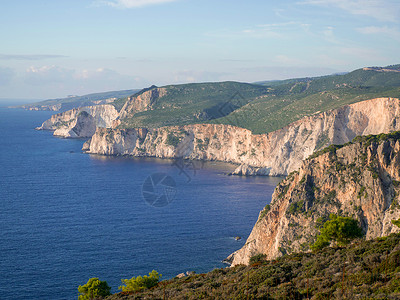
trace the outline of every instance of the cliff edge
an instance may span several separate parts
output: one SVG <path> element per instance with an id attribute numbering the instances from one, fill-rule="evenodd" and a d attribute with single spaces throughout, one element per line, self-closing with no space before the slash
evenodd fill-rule
<path id="1" fill-rule="evenodd" d="M 272 198 L 272 202 L 261 211 L 257 222 L 243 247 L 228 257 L 233 266 L 240 264 L 248 264 L 250 257 L 260 253 L 265 254 L 267 259 L 273 259 L 284 254 L 308 250 L 310 243 L 314 242 L 320 225 L 331 213 L 353 217 L 359 221 L 367 239 L 385 236 L 393 232 L 399 232 L 399 228 L 395 227 L 390 221 L 400 217 L 400 132 L 375 136 L 356 137 L 354 141 L 343 146 L 331 146 L 313 155 L 302 163 L 300 169 L 292 173 L 276 187 Z"/>
<path id="2" fill-rule="evenodd" d="M 229 125 L 219 124 L 199 124 L 179 126 L 169 126 L 152 129 L 110 129 L 98 128 L 92 139 L 87 142 L 84 148 L 87 152 L 105 155 L 120 155 L 149 156 L 163 158 L 176 158 L 181 157 L 192 159 L 223 161 L 242 165 L 233 173 L 239 175 L 286 175 L 301 166 L 302 161 L 315 152 L 331 144 L 343 144 L 350 141 L 358 135 L 363 135 L 385 133 L 400 130 L 400 100 L 396 98 L 377 98 L 341 107 L 341 108 L 305 117 L 279 130 L 266 134 L 254 134 L 249 130 Z M 140 139 L 136 138 L 138 130 L 142 132 Z"/>

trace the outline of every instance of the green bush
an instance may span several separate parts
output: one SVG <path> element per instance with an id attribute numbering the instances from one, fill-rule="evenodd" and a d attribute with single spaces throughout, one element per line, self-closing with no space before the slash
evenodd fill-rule
<path id="1" fill-rule="evenodd" d="M 120 289 L 124 292 L 135 292 L 140 291 L 144 289 L 148 289 L 157 285 L 162 275 L 157 272 L 158 271 L 152 270 L 154 271 L 150 272 L 148 276 L 146 275 L 142 277 L 142 276 L 133 277 L 130 279 L 121 279 L 121 282 L 126 286 L 120 286 L 119 289 Z"/>
<path id="2" fill-rule="evenodd" d="M 291 203 L 287 211 L 287 215 L 295 215 L 304 211 L 304 200 L 302 200 L 300 201 Z"/>
<path id="3" fill-rule="evenodd" d="M 90 278 L 86 284 L 78 287 L 78 290 L 80 294 L 78 297 L 79 300 L 87 300 L 96 298 L 101 297 L 105 297 L 111 295 L 110 290 L 112 289 L 108 285 L 106 281 L 101 281 L 97 278 Z"/>
<path id="4" fill-rule="evenodd" d="M 266 254 L 260 254 L 262 253 L 258 254 L 257 254 L 253 256 L 249 259 L 249 263 L 250 265 L 261 262 L 265 262 L 266 258 Z"/>
<path id="5" fill-rule="evenodd" d="M 392 220 L 391 222 L 396 226 L 400 228 L 400 218 L 396 220 Z"/>
<path id="6" fill-rule="evenodd" d="M 343 246 L 348 243 L 354 238 L 362 236 L 362 229 L 358 225 L 357 221 L 349 217 L 343 217 L 332 214 L 330 216 L 330 220 L 326 222 L 321 230 L 321 232 L 316 241 L 311 247 L 314 250 L 318 250 L 323 248 L 329 245 L 332 240 L 339 246 Z"/>
<path id="7" fill-rule="evenodd" d="M 271 207 L 270 204 L 267 204 L 261 212 L 260 216 L 259 217 L 258 221 L 264 218 L 269 211 Z"/>
<path id="8" fill-rule="evenodd" d="M 176 136 L 172 133 L 170 133 L 167 135 L 166 144 L 172 146 L 177 147 L 178 143 L 179 145 L 180 139 L 180 138 Z"/>

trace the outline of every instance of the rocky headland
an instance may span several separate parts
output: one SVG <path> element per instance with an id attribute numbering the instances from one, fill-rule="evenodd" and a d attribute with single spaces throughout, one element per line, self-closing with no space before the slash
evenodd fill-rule
<path id="1" fill-rule="evenodd" d="M 123 155 L 144 156 L 164 158 L 180 158 L 224 161 L 240 165 L 233 174 L 240 175 L 286 175 L 300 167 L 303 160 L 310 156 L 314 152 L 331 144 L 343 144 L 350 141 L 358 135 L 363 135 L 385 133 L 400 130 L 400 100 L 396 98 L 378 98 L 360 102 L 325 112 L 305 117 L 279 130 L 265 134 L 254 134 L 249 130 L 229 125 L 219 124 L 199 124 L 179 126 L 170 126 L 158 128 L 133 128 L 129 129 L 107 128 L 98 127 L 91 139 L 85 143 L 83 150 L 89 153 L 94 153 L 104 155 Z M 112 124 L 117 125 L 118 120 Z"/>
<path id="2" fill-rule="evenodd" d="M 257 222 L 243 247 L 228 257 L 228 261 L 234 266 L 240 264 L 248 264 L 251 257 L 257 254 L 265 254 L 267 259 L 273 259 L 285 254 L 309 250 L 310 243 L 314 242 L 319 230 L 319 226 L 328 218 L 331 213 L 350 216 L 358 220 L 367 239 L 371 239 L 388 235 L 394 232 L 399 232 L 399 228 L 393 225 L 391 221 L 400 217 L 400 131 L 391 134 L 374 136 L 358 137 L 352 142 L 342 146 L 331 146 L 313 155 L 302 163 L 301 167 L 292 173 L 276 187 L 272 198 L 272 202 L 261 211 Z"/>
<path id="3" fill-rule="evenodd" d="M 78 138 L 91 137 L 95 133 L 97 128 L 107 128 L 112 127 L 113 123 L 118 116 L 118 112 L 113 105 L 105 104 L 103 105 L 89 106 L 85 107 L 75 108 L 71 110 L 53 115 L 50 119 L 46 120 L 41 126 L 36 128 L 38 130 L 50 130 L 54 131 L 54 135 L 67 138 Z"/>

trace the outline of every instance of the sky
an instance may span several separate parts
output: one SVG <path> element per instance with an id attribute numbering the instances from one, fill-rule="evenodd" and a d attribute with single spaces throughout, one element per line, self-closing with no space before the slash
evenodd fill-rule
<path id="1" fill-rule="evenodd" d="M 104 91 L 143 88 L 154 84 L 158 86 L 182 83 L 231 80 L 246 82 L 317 76 L 349 71 L 368 66 L 383 66 L 400 63 L 400 0 L 176 0 L 1 0 L 0 8 L 0 98 L 49 99 Z"/>

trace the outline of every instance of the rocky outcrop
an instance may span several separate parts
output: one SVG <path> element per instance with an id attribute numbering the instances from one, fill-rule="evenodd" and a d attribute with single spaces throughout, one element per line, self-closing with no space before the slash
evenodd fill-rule
<path id="1" fill-rule="evenodd" d="M 115 108 L 113 105 L 103 104 L 99 104 L 112 99 L 92 101 L 95 105 L 76 108 L 54 115 L 48 120 L 44 122 L 41 126 L 35 129 L 42 130 L 54 130 L 54 135 L 58 136 L 71 138 L 90 137 L 95 133 L 96 127 L 107 128 L 117 128 L 121 123 L 121 119 L 128 117 L 135 113 L 151 109 L 157 100 L 166 94 L 166 89 L 153 86 L 129 97 L 119 112 Z M 88 114 L 79 115 L 84 111 Z M 54 107 L 54 110 L 60 109 L 60 107 Z M 37 110 L 45 109 L 42 107 Z"/>
<path id="2" fill-rule="evenodd" d="M 50 119 L 45 121 L 41 126 L 35 129 L 42 130 L 54 130 L 54 135 L 68 138 L 87 137 L 91 137 L 95 132 L 97 127 L 111 127 L 113 123 L 118 116 L 118 112 L 113 105 L 97 105 L 95 106 L 90 106 L 73 109 L 65 112 L 53 115 Z"/>
<path id="3" fill-rule="evenodd" d="M 243 164 L 239 166 L 231 173 L 228 174 L 230 175 L 249 176 L 266 176 L 270 175 L 270 168 L 264 167 L 253 167 L 246 164 Z"/>
<path id="4" fill-rule="evenodd" d="M 82 150 L 88 153 L 104 154 L 113 155 L 135 155 L 140 156 L 141 151 L 144 151 L 140 147 L 147 135 L 148 130 L 144 128 L 135 128 L 122 130 L 120 129 L 97 128 L 96 132 L 89 141 L 84 144 Z M 127 152 L 126 149 L 132 149 L 132 152 Z"/>
<path id="5" fill-rule="evenodd" d="M 305 117 L 279 130 L 266 134 L 257 135 L 246 129 L 228 125 L 200 124 L 193 125 L 164 127 L 157 129 L 149 129 L 145 137 L 135 144 L 114 142 L 112 136 L 125 136 L 127 139 L 133 130 L 116 130 L 112 133 L 99 129 L 92 140 L 88 144 L 88 152 L 106 155 L 120 155 L 153 156 L 164 158 L 171 158 L 182 157 L 191 159 L 212 160 L 219 160 L 243 165 L 233 173 L 240 175 L 285 175 L 300 167 L 302 161 L 318 150 L 331 144 L 342 144 L 350 141 L 356 136 L 400 130 L 400 100 L 392 98 L 378 98 L 345 106 L 341 108 Z M 155 89 L 151 89 L 146 97 L 147 104 L 151 103 L 152 94 Z M 106 149 L 114 149 L 113 144 L 117 144 L 114 151 L 110 151 Z"/>
<path id="6" fill-rule="evenodd" d="M 400 229 L 394 226 L 391 220 L 400 218 L 400 131 L 390 135 L 371 136 L 358 138 L 352 143 L 341 147 L 332 146 L 303 162 L 300 169 L 292 173 L 277 186 L 272 197 L 271 205 L 267 205 L 260 213 L 258 220 L 244 246 L 228 258 L 232 265 L 248 264 L 250 257 L 259 253 L 266 254 L 267 259 L 273 259 L 283 254 L 307 250 L 309 246 L 315 239 L 322 221 L 327 219 L 330 213 L 349 216 L 358 220 L 365 234 L 367 239 L 385 236 Z"/>
<path id="7" fill-rule="evenodd" d="M 24 105 L 20 107 L 27 110 L 36 111 L 57 111 L 61 110 L 62 106 L 62 105 L 60 102 L 59 104 L 47 105 L 39 105 L 35 106 L 29 105 Z"/>
<path id="8" fill-rule="evenodd" d="M 141 91 L 141 92 L 129 97 L 128 98 L 121 110 L 120 113 L 119 119 L 123 119 L 128 117 L 136 113 L 152 109 L 153 106 L 158 99 L 166 95 L 167 91 L 166 88 L 157 88 L 156 86 L 152 86 L 149 88 Z"/>

